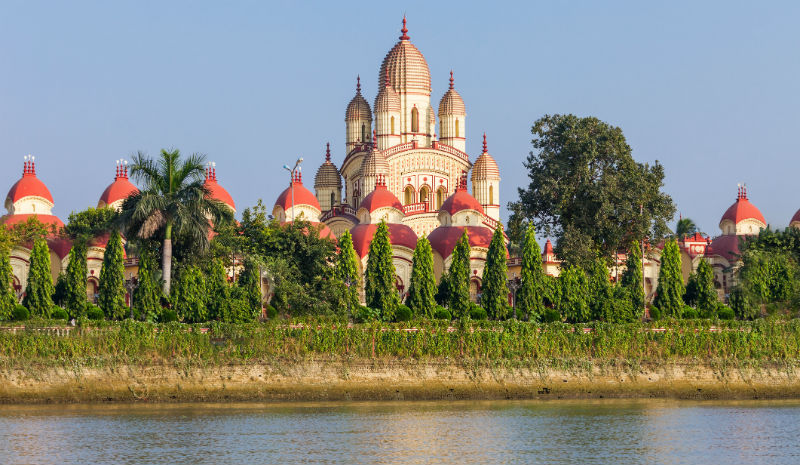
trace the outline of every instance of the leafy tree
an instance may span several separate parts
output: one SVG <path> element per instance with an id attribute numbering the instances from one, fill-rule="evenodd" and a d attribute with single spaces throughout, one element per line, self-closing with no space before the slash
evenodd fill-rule
<path id="1" fill-rule="evenodd" d="M 643 286 L 642 255 L 639 241 L 631 241 L 626 261 L 626 268 L 621 278 L 621 285 L 626 288 L 629 297 L 630 297 L 632 306 L 636 313 L 642 314 L 645 304 L 645 296 Z"/>
<path id="2" fill-rule="evenodd" d="M 682 313 L 684 289 L 681 272 L 681 261 L 679 248 L 676 239 L 671 239 L 666 241 L 661 257 L 661 267 L 659 273 L 659 281 L 657 289 L 657 294 L 653 304 L 660 310 L 662 317 L 680 317 Z"/>
<path id="3" fill-rule="evenodd" d="M 561 305 L 562 289 L 560 279 L 556 277 L 548 275 L 544 275 L 543 286 L 543 303 L 546 308 L 559 309 Z"/>
<path id="4" fill-rule="evenodd" d="M 680 218 L 676 226 L 675 234 L 677 238 L 682 238 L 693 235 L 699 231 L 694 221 L 689 218 Z"/>
<path id="5" fill-rule="evenodd" d="M 64 286 L 63 305 L 70 315 L 77 317 L 85 316 L 87 300 L 87 278 L 88 274 L 87 259 L 87 247 L 84 241 L 76 241 L 69 253 L 69 260 L 66 273 L 63 279 Z"/>
<path id="6" fill-rule="evenodd" d="M 24 222 L 13 225 L 10 229 L 8 239 L 12 240 L 12 245 L 25 244 L 34 244 L 36 240 L 43 239 L 57 235 L 56 226 L 51 224 L 45 224 L 39 221 L 36 216 L 31 216 Z"/>
<path id="7" fill-rule="evenodd" d="M 64 233 L 69 237 L 75 240 L 82 241 L 87 241 L 92 238 L 105 234 L 109 234 L 112 231 L 114 222 L 118 219 L 119 214 L 116 210 L 109 208 L 89 208 L 83 211 L 70 213 L 67 224 L 64 228 Z"/>
<path id="8" fill-rule="evenodd" d="M 449 290 L 450 294 L 449 309 L 454 319 L 464 318 L 469 315 L 470 307 L 469 281 L 470 277 L 470 248 L 468 236 L 466 230 L 457 242 L 454 249 L 449 270 Z"/>
<path id="9" fill-rule="evenodd" d="M 389 237 L 388 226 L 382 221 L 376 230 L 369 249 L 369 254 L 367 262 L 365 290 L 367 306 L 373 308 L 381 310 L 384 321 L 391 321 L 399 304 L 399 300 L 395 284 L 396 271 L 392 259 L 392 250 Z"/>
<path id="10" fill-rule="evenodd" d="M 262 305 L 262 297 L 260 284 L 261 280 L 259 272 L 259 266 L 255 259 L 248 257 L 244 262 L 244 266 L 237 282 L 237 286 L 239 297 L 245 301 L 247 305 L 247 314 L 238 314 L 230 316 L 232 321 L 252 321 L 256 318 L 261 315 Z"/>
<path id="11" fill-rule="evenodd" d="M 360 281 L 359 264 L 359 260 L 353 245 L 352 237 L 349 231 L 345 231 L 338 240 L 339 250 L 336 260 L 335 274 L 338 279 L 347 286 L 348 302 L 348 306 L 350 310 L 358 308 L 359 302 L 359 298 L 358 294 L 361 287 Z"/>
<path id="12" fill-rule="evenodd" d="M 482 290 L 481 305 L 486 311 L 491 319 L 505 319 L 508 315 L 508 297 L 509 293 L 507 281 L 507 252 L 502 227 L 498 225 L 493 234 L 488 251 L 482 279 Z"/>
<path id="13" fill-rule="evenodd" d="M 545 276 L 542 265 L 541 250 L 536 240 L 534 227 L 529 225 L 523 242 L 520 278 L 520 287 L 517 293 L 515 302 L 517 309 L 522 315 L 526 315 L 531 321 L 539 321 L 544 311 Z"/>
<path id="14" fill-rule="evenodd" d="M 137 287 L 134 289 L 132 297 L 132 305 L 136 314 L 145 321 L 153 321 L 158 317 L 161 312 L 160 293 L 160 284 L 157 279 L 156 274 L 156 263 L 151 250 L 144 248 L 139 250 L 139 266 L 137 276 Z"/>
<path id="15" fill-rule="evenodd" d="M 705 259 L 701 260 L 695 273 L 697 286 L 697 298 L 696 307 L 701 317 L 706 318 L 715 317 L 718 305 L 718 295 L 714 285 L 714 274 L 711 266 Z"/>
<path id="16" fill-rule="evenodd" d="M 54 303 L 52 299 L 54 288 L 51 272 L 50 250 L 46 242 L 43 238 L 39 238 L 34 241 L 33 248 L 30 257 L 30 267 L 23 305 L 29 309 L 31 316 L 49 317 Z"/>
<path id="17" fill-rule="evenodd" d="M 103 264 L 100 272 L 98 296 L 98 305 L 103 311 L 108 318 L 120 319 L 125 317 L 125 293 L 126 295 L 124 272 L 124 261 L 122 241 L 119 232 L 115 231 L 111 234 L 105 249 L 103 259 Z"/>
<path id="18" fill-rule="evenodd" d="M 589 292 L 589 285 L 587 277 L 583 270 L 576 266 L 570 266 L 561 272 L 559 279 L 561 291 L 560 302 L 560 313 L 565 317 L 568 322 L 575 323 L 590 321 Z"/>
<path id="19" fill-rule="evenodd" d="M 614 293 L 609 280 L 609 271 L 604 260 L 598 256 L 593 262 L 588 278 L 589 292 L 589 301 L 590 313 L 595 320 L 600 320 L 617 319 L 612 310 Z"/>
<path id="20" fill-rule="evenodd" d="M 16 307 L 17 301 L 13 288 L 13 271 L 10 262 L 10 255 L 8 246 L 0 246 L 0 320 L 7 320 L 11 318 L 13 310 Z M 1 226 L 0 230 L 5 230 Z"/>
<path id="21" fill-rule="evenodd" d="M 413 256 L 412 274 L 407 298 L 406 302 L 414 314 L 432 318 L 434 314 L 436 305 L 435 295 L 437 291 L 433 268 L 433 254 L 431 245 L 427 238 L 423 238 L 418 239 Z"/>
<path id="22" fill-rule="evenodd" d="M 640 310 L 633 306 L 629 290 L 623 286 L 614 286 L 612 289 L 612 297 L 608 299 L 603 307 L 605 313 L 600 317 L 605 321 L 611 323 L 626 323 L 638 321 L 640 318 Z"/>
<path id="23" fill-rule="evenodd" d="M 573 115 L 547 115 L 535 122 L 532 128 L 534 148 L 524 165 L 528 170 L 530 181 L 528 188 L 519 190 L 520 200 L 509 205 L 512 215 L 511 223 L 517 222 L 520 215 L 534 224 L 539 231 L 557 238 L 556 254 L 567 264 L 580 265 L 588 269 L 598 250 L 603 258 L 609 259 L 632 239 L 649 235 L 651 239 L 661 238 L 668 232 L 667 221 L 673 216 L 675 208 L 670 197 L 662 192 L 664 169 L 657 161 L 653 166 L 636 162 L 621 130 L 592 117 L 580 118 Z"/>
<path id="24" fill-rule="evenodd" d="M 175 311 L 181 321 L 196 323 L 208 321 L 209 313 L 206 304 L 206 299 L 207 295 L 205 281 L 203 274 L 199 267 L 194 265 L 187 265 L 180 268 L 177 278 L 176 285 L 174 291 L 170 296 Z"/>
<path id="25" fill-rule="evenodd" d="M 449 306 L 451 293 L 450 290 L 450 277 L 448 272 L 444 271 L 440 277 L 435 298 L 437 304 L 441 306 L 445 307 Z"/>
<path id="26" fill-rule="evenodd" d="M 143 190 L 128 197 L 123 204 L 119 221 L 126 229 L 126 236 L 146 239 L 159 238 L 162 243 L 161 251 L 162 263 L 163 291 L 166 296 L 170 293 L 173 252 L 173 235 L 178 234 L 190 239 L 195 251 L 205 251 L 209 245 L 210 217 L 214 224 L 232 219 L 232 214 L 225 204 L 209 197 L 208 192 L 204 186 L 204 156 L 194 154 L 182 160 L 179 150 L 168 151 L 162 149 L 158 159 L 149 159 L 139 152 L 134 158 L 131 170 L 132 176 L 144 186 Z"/>
<path id="27" fill-rule="evenodd" d="M 231 295 L 230 288 L 228 284 L 228 276 L 221 260 L 219 259 L 212 259 L 207 275 L 206 287 L 207 293 L 207 300 L 206 304 L 208 312 L 208 319 L 227 321 L 230 314 L 230 303 Z"/>

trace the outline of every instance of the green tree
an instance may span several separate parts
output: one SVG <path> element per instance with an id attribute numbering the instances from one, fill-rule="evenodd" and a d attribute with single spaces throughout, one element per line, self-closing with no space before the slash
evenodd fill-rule
<path id="1" fill-rule="evenodd" d="M 576 266 L 569 266 L 559 275 L 559 281 L 561 290 L 560 303 L 560 313 L 571 323 L 587 322 L 590 318 L 589 295 L 589 285 L 587 277 L 583 269 Z"/>
<path id="2" fill-rule="evenodd" d="M 657 161 L 653 166 L 636 162 L 621 130 L 592 117 L 580 118 L 573 115 L 547 115 L 535 122 L 532 128 L 534 150 L 525 163 L 530 180 L 529 187 L 519 190 L 520 200 L 509 205 L 512 215 L 511 224 L 517 222 L 519 214 L 529 220 L 543 233 L 557 238 L 556 254 L 568 265 L 579 265 L 588 270 L 597 250 L 604 259 L 611 259 L 613 255 L 632 239 L 649 235 L 651 239 L 659 239 L 668 233 L 667 221 L 674 216 L 675 207 L 670 197 L 662 192 L 664 169 Z"/>
<path id="3" fill-rule="evenodd" d="M 85 316 L 87 300 L 87 278 L 88 274 L 87 259 L 87 247 L 84 241 L 76 241 L 69 253 L 69 260 L 64 281 L 64 288 L 63 305 L 72 317 L 78 317 Z"/>
<path id="4" fill-rule="evenodd" d="M 427 238 L 423 238 L 418 239 L 413 256 L 412 274 L 406 303 L 410 308 L 414 314 L 432 318 L 434 314 L 436 305 L 435 295 L 437 290 L 433 268 L 433 255 L 431 245 Z"/>
<path id="5" fill-rule="evenodd" d="M 349 231 L 345 231 L 338 240 L 339 250 L 336 260 L 335 276 L 346 285 L 347 289 L 348 306 L 350 310 L 358 308 L 359 302 L 359 290 L 361 287 L 361 282 L 359 270 L 359 260 L 353 245 L 352 237 Z"/>
<path id="6" fill-rule="evenodd" d="M 464 318 L 469 315 L 470 307 L 469 281 L 470 279 L 470 250 L 469 240 L 466 229 L 456 244 L 452 254 L 448 280 L 450 296 L 449 308 L 454 318 Z"/>
<path id="7" fill-rule="evenodd" d="M 613 301 L 614 293 L 609 278 L 609 271 L 604 260 L 598 256 L 593 262 L 588 276 L 589 294 L 588 292 L 589 300 L 588 301 L 592 318 L 596 320 L 607 320 L 610 318 L 616 320 L 616 316 L 612 315 L 613 311 Z"/>
<path id="8" fill-rule="evenodd" d="M 214 224 L 232 219 L 232 213 L 225 204 L 210 197 L 204 185 L 204 156 L 194 154 L 182 160 L 179 150 L 168 151 L 162 149 L 158 159 L 149 159 L 139 152 L 134 158 L 131 170 L 132 176 L 144 186 L 143 190 L 128 197 L 123 204 L 119 222 L 124 226 L 127 237 L 137 237 L 145 239 L 160 239 L 162 245 L 161 249 L 163 285 L 164 294 L 169 295 L 171 286 L 173 250 L 173 234 L 179 234 L 191 240 L 191 250 L 201 252 L 207 249 L 209 244 L 210 217 Z"/>
<path id="9" fill-rule="evenodd" d="M 114 223 L 118 218 L 119 214 L 116 210 L 109 208 L 89 208 L 80 212 L 71 212 L 68 218 L 67 224 L 64 228 L 64 233 L 74 240 L 85 242 L 95 237 L 108 234 L 112 231 Z"/>
<path id="10" fill-rule="evenodd" d="M 621 279 L 621 285 L 626 289 L 631 300 L 632 307 L 637 314 L 642 314 L 645 304 L 645 296 L 643 286 L 642 257 L 639 241 L 631 241 L 626 260 L 626 267 Z"/>
<path id="11" fill-rule="evenodd" d="M 676 226 L 675 234 L 677 238 L 682 238 L 693 235 L 699 231 L 694 221 L 689 218 L 680 218 Z"/>
<path id="12" fill-rule="evenodd" d="M 702 259 L 699 264 L 696 273 L 697 291 L 697 302 L 696 307 L 701 317 L 706 318 L 710 318 L 715 317 L 718 305 L 718 295 L 714 285 L 714 276 L 712 267 L 706 260 Z"/>
<path id="13" fill-rule="evenodd" d="M 369 254 L 367 262 L 365 287 L 366 303 L 368 307 L 381 310 L 384 321 L 391 321 L 399 304 L 399 299 L 395 285 L 396 272 L 392 259 L 393 254 L 389 237 L 388 226 L 382 221 L 376 230 L 369 248 Z"/>
<path id="14" fill-rule="evenodd" d="M 541 250 L 536 240 L 534 227 L 529 225 L 523 241 L 520 280 L 520 287 L 517 292 L 515 305 L 520 313 L 532 321 L 539 321 L 544 311 L 545 274 L 542 265 Z"/>
<path id="15" fill-rule="evenodd" d="M 139 249 L 139 266 L 137 276 L 137 287 L 133 290 L 132 305 L 136 314 L 145 321 L 153 321 L 161 314 L 160 291 L 160 284 L 157 279 L 156 274 L 156 264 L 152 251 L 146 248 Z"/>
<path id="16" fill-rule="evenodd" d="M 103 259 L 103 264 L 100 272 L 98 296 L 98 305 L 103 311 L 108 318 L 119 319 L 126 317 L 125 298 L 126 294 L 124 272 L 124 258 L 122 241 L 119 232 L 115 231 L 111 234 L 105 249 Z"/>
<path id="17" fill-rule="evenodd" d="M 259 263 L 252 257 L 245 258 L 243 269 L 238 278 L 236 290 L 240 299 L 243 299 L 246 304 L 244 314 L 236 313 L 230 317 L 230 321 L 252 321 L 260 316 L 262 311 L 262 299 L 260 281 L 261 283 Z"/>
<path id="18" fill-rule="evenodd" d="M 15 294 L 13 290 L 13 271 L 10 262 L 10 254 L 8 245 L 0 245 L 0 320 L 9 320 L 17 302 Z M 5 229 L 0 226 L 0 229 Z"/>
<path id="19" fill-rule="evenodd" d="M 659 281 L 657 289 L 657 294 L 653 304 L 660 310 L 662 316 L 679 318 L 682 314 L 684 289 L 681 271 L 681 261 L 679 248 L 676 239 L 668 239 L 665 244 L 661 256 L 661 267 L 659 273 Z"/>
<path id="20" fill-rule="evenodd" d="M 482 291 L 481 304 L 488 314 L 490 318 L 497 319 L 505 319 L 508 315 L 508 297 L 509 293 L 507 279 L 507 252 L 502 227 L 498 225 L 493 234 L 488 251 L 482 279 Z"/>
<path id="21" fill-rule="evenodd" d="M 450 303 L 450 298 L 451 294 L 450 287 L 450 277 L 448 272 L 444 271 L 441 275 L 437 287 L 437 291 L 435 297 L 436 303 L 444 307 L 449 307 Z"/>
<path id="22" fill-rule="evenodd" d="M 192 323 L 198 323 L 208 321 L 209 314 L 206 304 L 206 299 L 207 295 L 206 291 L 205 278 L 199 267 L 195 265 L 185 265 L 180 268 L 177 278 L 176 285 L 174 291 L 170 296 L 174 309 L 178 316 L 179 320 Z"/>
<path id="23" fill-rule="evenodd" d="M 230 314 L 230 303 L 231 295 L 230 288 L 228 284 L 228 276 L 221 260 L 219 259 L 212 259 L 207 275 L 206 287 L 207 293 L 207 300 L 206 304 L 208 312 L 208 320 L 217 320 L 228 321 Z"/>
<path id="24" fill-rule="evenodd" d="M 54 286 L 51 271 L 50 251 L 46 241 L 42 238 L 38 238 L 34 242 L 33 248 L 30 257 L 30 267 L 23 305 L 29 309 L 31 316 L 49 317 L 53 306 L 52 298 L 54 291 Z"/>

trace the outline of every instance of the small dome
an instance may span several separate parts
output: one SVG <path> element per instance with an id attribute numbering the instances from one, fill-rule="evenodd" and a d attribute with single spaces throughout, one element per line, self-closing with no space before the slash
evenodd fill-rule
<path id="1" fill-rule="evenodd" d="M 478 247 L 488 249 L 492 238 L 493 232 L 490 228 L 477 226 L 439 226 L 431 232 L 428 238 L 433 249 L 444 259 L 450 256 L 454 249 L 456 244 L 463 234 L 464 230 L 467 231 L 470 247 Z"/>
<path id="2" fill-rule="evenodd" d="M 401 101 L 399 96 L 391 86 L 383 86 L 376 98 L 375 103 L 375 109 L 376 113 L 395 112 L 401 112 Z"/>
<path id="3" fill-rule="evenodd" d="M 396 196 L 387 189 L 383 175 L 379 175 L 375 189 L 366 196 L 362 201 L 358 209 L 365 208 L 371 213 L 379 208 L 390 207 L 397 209 L 404 214 L 403 206 Z"/>
<path id="4" fill-rule="evenodd" d="M 431 83 L 429 67 L 422 53 L 410 42 L 410 38 L 407 34 L 406 21 L 404 17 L 402 35 L 399 42 L 386 54 L 380 69 L 378 82 L 382 81 L 388 72 L 390 85 L 400 92 L 413 91 L 422 92 L 429 95 L 431 90 Z"/>
<path id="5" fill-rule="evenodd" d="M 460 211 L 467 210 L 474 210 L 482 214 L 484 214 L 483 206 L 467 191 L 466 184 L 466 177 L 463 176 L 458 187 L 455 192 L 445 200 L 440 208 L 440 211 L 444 211 L 452 215 Z"/>
<path id="6" fill-rule="evenodd" d="M 438 113 L 441 118 L 441 116 L 452 115 L 465 116 L 466 114 L 465 106 L 463 100 L 458 92 L 454 88 L 454 82 L 453 73 L 451 70 L 450 75 L 450 85 L 449 89 L 440 100 Z"/>
<path id="7" fill-rule="evenodd" d="M 375 141 L 373 141 L 372 149 L 370 151 L 364 158 L 361 165 L 359 173 L 361 177 L 367 176 L 388 175 L 389 171 L 389 167 L 385 157 L 382 152 L 378 149 Z"/>
<path id="8" fill-rule="evenodd" d="M 127 166 L 122 166 L 118 165 L 116 168 L 116 173 L 114 181 L 105 189 L 100 198 L 98 204 L 98 208 L 106 207 L 118 201 L 127 199 L 128 196 L 139 192 L 138 188 L 129 181 L 128 174 L 128 170 Z"/>
<path id="9" fill-rule="evenodd" d="M 730 220 L 735 224 L 747 219 L 752 219 L 760 222 L 766 226 L 766 222 L 762 214 L 757 207 L 750 203 L 747 197 L 746 188 L 740 187 L 736 202 L 728 208 L 722 217 L 720 223 L 726 220 Z"/>
<path id="10" fill-rule="evenodd" d="M 209 197 L 218 201 L 222 202 L 231 208 L 235 212 L 236 210 L 235 203 L 232 197 L 225 188 L 219 185 L 217 179 L 215 167 L 210 167 L 206 169 L 206 176 L 204 186 L 209 192 Z"/>
<path id="11" fill-rule="evenodd" d="M 499 168 L 493 157 L 489 154 L 487 150 L 486 136 L 484 133 L 483 151 L 474 164 L 472 169 L 472 173 L 471 177 L 472 181 L 481 180 L 500 180 L 500 175 Z"/>
<path id="12" fill-rule="evenodd" d="M 365 120 L 372 121 L 372 114 L 368 103 L 361 93 L 360 76 L 357 79 L 357 91 L 355 95 L 348 105 L 346 110 L 345 121 L 356 121 Z"/>
<path id="13" fill-rule="evenodd" d="M 326 158 L 325 160 L 316 173 L 314 187 L 318 189 L 321 188 L 335 188 L 342 189 L 342 182 L 341 177 L 337 168 L 331 161 L 330 150 L 330 144 L 326 143 Z"/>
<path id="14" fill-rule="evenodd" d="M 354 248 L 359 257 L 363 258 L 369 254 L 369 248 L 379 224 L 360 224 L 352 228 L 351 232 Z M 408 225 L 397 223 L 388 223 L 387 225 L 389 232 L 389 239 L 392 246 L 402 246 L 411 249 L 415 249 L 418 238 L 412 229 Z"/>
<path id="15" fill-rule="evenodd" d="M 295 181 L 280 194 L 276 201 L 275 206 L 280 206 L 284 211 L 292 209 L 292 192 L 293 190 L 294 204 L 295 206 L 304 205 L 308 205 L 321 211 L 320 205 L 315 195 L 302 184 L 302 178 L 299 172 L 296 174 Z M 291 189 L 293 185 L 295 189 Z"/>
<path id="16" fill-rule="evenodd" d="M 8 192 L 6 199 L 6 205 L 7 207 L 26 197 L 39 197 L 44 199 L 54 205 L 54 200 L 47 186 L 40 180 L 36 176 L 34 160 L 25 161 L 22 178 L 15 183 Z"/>
<path id="17" fill-rule="evenodd" d="M 798 210 L 793 216 L 790 222 L 790 226 L 792 223 L 799 222 L 800 222 L 800 210 Z"/>

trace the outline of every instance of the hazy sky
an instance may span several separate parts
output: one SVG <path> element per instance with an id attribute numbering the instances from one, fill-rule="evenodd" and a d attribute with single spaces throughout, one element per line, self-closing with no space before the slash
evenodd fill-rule
<path id="1" fill-rule="evenodd" d="M 434 109 L 447 86 L 450 68 L 467 106 L 467 149 L 473 159 L 479 154 L 482 131 L 488 134 L 489 150 L 501 166 L 501 203 L 514 199 L 527 178 L 521 164 L 530 150 L 530 124 L 544 114 L 565 113 L 596 117 L 622 128 L 637 160 L 665 164 L 667 190 L 683 215 L 693 218 L 704 231 L 717 234 L 720 215 L 735 199 L 737 182 L 746 182 L 750 197 L 773 226 L 784 227 L 800 205 L 797 180 L 800 169 L 800 2 L 599 2 L 595 1 L 543 2 L 377 2 L 175 2 L 157 1 L 49 2 L 1 0 L 0 13 L 0 190 L 8 189 L 21 175 L 23 155 L 35 154 L 38 176 L 46 182 L 56 200 L 55 213 L 65 219 L 69 211 L 93 206 L 114 174 L 114 160 L 140 150 L 155 155 L 162 146 L 203 153 L 216 162 L 220 182 L 234 196 L 240 211 L 262 197 L 269 206 L 289 181 L 280 166 L 303 155 L 306 185 L 311 186 L 329 140 L 338 166 L 344 156 L 344 109 L 354 93 L 356 74 L 360 74 L 368 102 L 374 99 L 380 62 L 398 39 L 403 13 L 407 13 L 410 39 L 423 52 L 431 68 Z"/>

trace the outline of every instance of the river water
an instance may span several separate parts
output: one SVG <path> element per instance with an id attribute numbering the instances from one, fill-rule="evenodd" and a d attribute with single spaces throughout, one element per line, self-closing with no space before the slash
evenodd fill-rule
<path id="1" fill-rule="evenodd" d="M 652 400 L 583 401 L 408 402 L 370 403 L 224 404 L 31 406 L 0 406 L 0 464 L 289 464 L 312 463 L 335 464 L 412 463 L 492 464 L 497 463 L 599 464 L 796 464 L 800 463 L 800 402 L 695 402 Z"/>

